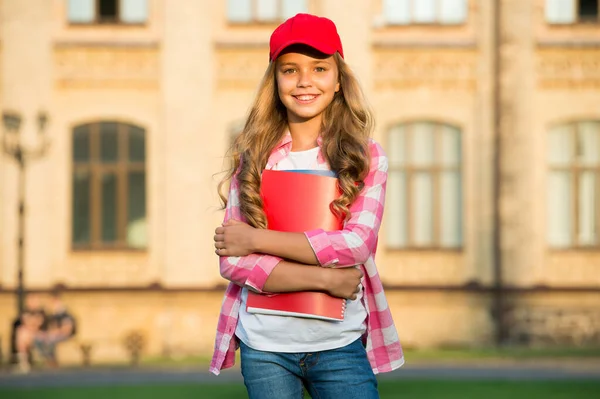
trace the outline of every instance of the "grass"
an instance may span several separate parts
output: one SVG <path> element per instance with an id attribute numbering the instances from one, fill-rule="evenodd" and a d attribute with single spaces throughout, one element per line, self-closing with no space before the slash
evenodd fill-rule
<path id="1" fill-rule="evenodd" d="M 399 398 L 404 399 L 473 399 L 477 398 L 496 399 L 543 399 L 596 399 L 600 390 L 600 381 L 468 381 L 413 380 L 409 381 L 381 381 L 380 386 L 381 399 Z M 247 398 L 243 384 L 172 385 L 119 386 L 105 387 L 25 389 L 13 390 L 0 389 L 0 397 L 15 399 L 78 399 L 82 397 L 89 399 L 157 399 L 161 398 L 178 399 L 238 399 Z"/>
<path id="2" fill-rule="evenodd" d="M 469 349 L 458 348 L 454 349 L 450 348 L 446 349 L 413 349 L 405 350 L 405 356 L 407 360 L 414 361 L 451 360 L 502 360 L 506 359 L 519 360 L 566 359 L 564 358 L 585 359 L 600 359 L 600 347 L 585 347 L 563 348 L 559 347 L 543 348 L 507 347 L 505 348 L 491 348 Z"/>
<path id="3" fill-rule="evenodd" d="M 484 348 L 476 349 L 456 348 L 434 349 L 405 349 L 405 358 L 407 362 L 416 363 L 439 361 L 461 361 L 465 362 L 472 361 L 478 361 L 513 360 L 517 361 L 522 360 L 567 359 L 600 359 L 600 347 L 557 348 L 528 348 L 509 347 L 505 348 Z M 189 356 L 172 359 L 161 357 L 150 357 L 142 359 L 141 366 L 162 367 L 185 367 L 190 366 L 207 368 L 210 361 L 208 354 L 201 356 Z M 236 363 L 239 364 L 239 352 L 238 350 Z"/>

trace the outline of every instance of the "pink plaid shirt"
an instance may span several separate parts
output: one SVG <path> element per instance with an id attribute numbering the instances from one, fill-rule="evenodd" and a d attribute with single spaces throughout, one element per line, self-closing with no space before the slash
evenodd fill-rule
<path id="1" fill-rule="evenodd" d="M 343 230 L 328 232 L 317 230 L 304 232 L 322 267 L 346 267 L 356 265 L 362 265 L 364 275 L 363 279 L 364 295 L 363 299 L 367 312 L 366 351 L 374 373 L 388 372 L 401 366 L 404 362 L 402 350 L 374 260 L 380 224 L 383 215 L 388 162 L 383 150 L 379 144 L 371 139 L 369 146 L 371 157 L 370 170 L 365 180 L 365 187 L 350 208 L 351 216 L 346 222 Z M 221 369 L 232 367 L 235 362 L 235 352 L 239 346 L 235 331 L 237 326 L 242 287 L 249 286 L 261 293 L 265 282 L 273 269 L 282 259 L 278 257 L 265 254 L 252 254 L 244 257 L 220 257 L 220 271 L 222 276 L 231 282 L 226 290 L 218 323 L 213 358 L 209 370 L 218 375 Z M 235 219 L 244 220 L 240 212 L 237 180 L 233 178 L 231 184 L 224 220 Z M 286 157 L 291 149 L 291 136 L 288 134 L 271 154 L 265 169 L 272 169 L 278 162 Z M 318 158 L 319 165 L 327 163 L 320 152 Z"/>

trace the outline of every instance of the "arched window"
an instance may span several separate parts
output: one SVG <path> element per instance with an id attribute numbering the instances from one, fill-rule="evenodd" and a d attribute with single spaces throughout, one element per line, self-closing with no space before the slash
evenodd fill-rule
<path id="1" fill-rule="evenodd" d="M 461 172 L 462 155 L 461 134 L 457 128 L 449 125 L 424 121 L 397 125 L 389 131 L 386 151 L 389 159 L 389 169 L 386 205 L 387 247 L 392 249 L 417 248 L 460 248 L 463 243 L 462 177 Z"/>
<path id="2" fill-rule="evenodd" d="M 76 126 L 73 130 L 72 151 L 73 172 L 72 179 L 72 245 L 74 249 L 142 249 L 147 247 L 146 202 L 146 170 L 145 166 L 146 154 L 145 131 L 142 127 L 118 122 L 104 121 Z"/>
<path id="3" fill-rule="evenodd" d="M 548 140 L 547 155 L 549 166 L 549 174 L 547 184 L 547 236 L 550 246 L 559 248 L 578 247 L 600 247 L 600 121 L 580 121 L 580 122 L 557 125 L 550 129 Z"/>

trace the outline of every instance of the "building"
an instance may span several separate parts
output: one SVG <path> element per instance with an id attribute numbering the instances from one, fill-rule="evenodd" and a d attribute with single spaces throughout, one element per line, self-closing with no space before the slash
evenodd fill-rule
<path id="1" fill-rule="evenodd" d="M 45 156 L 28 164 L 26 171 L 24 278 L 27 289 L 45 294 L 58 287 L 79 321 L 78 342 L 92 343 L 94 360 L 122 359 L 127 353 L 122 339 L 134 331 L 145 337 L 145 355 L 210 352 L 224 285 L 213 250 L 212 232 L 222 218 L 215 189 L 228 145 L 242 123 L 268 60 L 268 38 L 277 23 L 301 10 L 333 18 L 344 43 L 346 59 L 356 72 L 377 115 L 376 139 L 382 143 L 390 158 L 387 204 L 377 258 L 403 344 L 414 347 L 491 345 L 495 342 L 583 344 L 600 341 L 600 19 L 597 0 L 222 0 L 2 0 L 0 28 L 0 108 L 21 114 L 20 136 L 28 146 L 38 141 L 36 115 L 43 110 L 49 117 L 45 133 L 52 143 Z M 7 153 L 0 156 L 0 336 L 9 337 L 9 321 L 15 316 L 18 261 L 18 169 Z M 65 346 L 62 359 L 78 361 L 77 345 Z M 13 140 L 5 125 L 3 139 Z"/>

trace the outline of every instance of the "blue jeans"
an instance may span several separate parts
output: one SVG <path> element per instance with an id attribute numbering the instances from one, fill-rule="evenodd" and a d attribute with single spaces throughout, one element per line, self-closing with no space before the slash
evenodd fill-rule
<path id="1" fill-rule="evenodd" d="M 267 352 L 255 350 L 240 342 L 241 360 L 241 370 L 246 388 L 250 399 L 302 399 L 304 386 L 313 399 L 378 399 L 377 381 L 367 358 L 365 350 L 360 339 L 354 342 L 342 348 L 318 352 L 304 353 L 289 353 Z"/>

